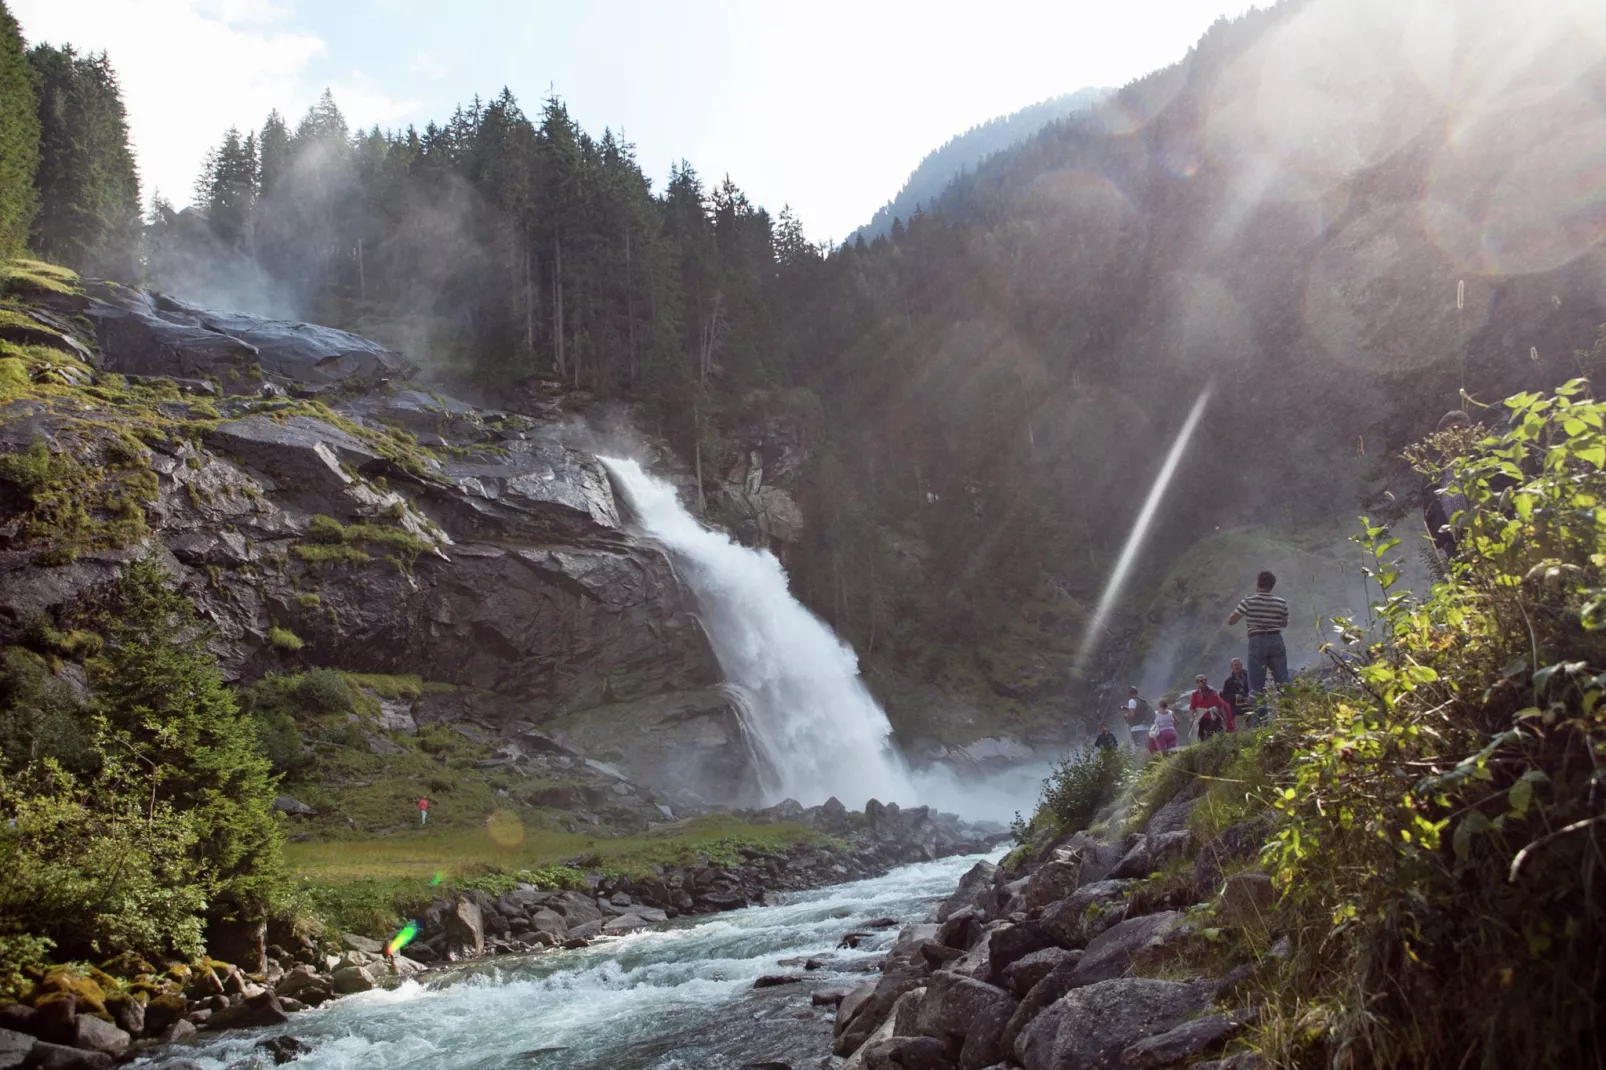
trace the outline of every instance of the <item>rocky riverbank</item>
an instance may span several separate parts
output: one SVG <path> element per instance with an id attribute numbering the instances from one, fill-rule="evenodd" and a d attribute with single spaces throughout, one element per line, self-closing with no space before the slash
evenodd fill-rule
<path id="1" fill-rule="evenodd" d="M 577 887 L 554 890 L 516 881 L 504 892 L 449 888 L 409 912 L 418 926 L 416 938 L 399 954 L 388 956 L 377 934 L 341 933 L 324 940 L 268 932 L 256 960 L 239 965 L 209 959 L 160 967 L 127 956 L 85 969 L 62 967 L 38 978 L 25 1001 L 0 1008 L 0 1067 L 51 1067 L 60 1070 L 96 1070 L 151 1049 L 190 1041 L 205 1031 L 283 1025 L 297 1012 L 345 995 L 428 975 L 429 971 L 490 956 L 539 953 L 648 928 L 680 916 L 718 913 L 763 903 L 767 896 L 877 876 L 901 864 L 982 851 L 1006 838 L 998 826 L 970 824 L 927 807 L 906 808 L 871 800 L 862 811 L 850 811 L 835 798 L 810 809 L 790 801 L 748 815 L 755 824 L 801 823 L 825 834 L 819 841 L 773 852 L 742 848 L 730 863 L 701 858 L 635 875 L 575 871 Z M 293 1037 L 274 1037 L 265 1053 L 278 1062 L 291 1061 L 300 1051 Z"/>
<path id="2" fill-rule="evenodd" d="M 978 862 L 929 922 L 906 927 L 884 962 L 881 975 L 844 996 L 837 1016 L 835 1050 L 841 1070 L 1065 1070 L 1100 1067 L 1225 1069 L 1259 1066 L 1252 1052 L 1227 1053 L 1233 1040 L 1254 1018 L 1248 991 L 1265 964 L 1287 955 L 1286 942 L 1265 928 L 1262 913 L 1271 904 L 1272 882 L 1251 867 L 1265 831 L 1265 821 L 1254 817 L 1202 840 L 1189 824 L 1206 786 L 1198 777 L 1166 799 L 1126 800 L 1100 814 L 1089 831 L 1042 839 L 1009 855 L 1002 865 Z M 1258 960 L 1222 950 L 1248 945 L 1265 949 Z"/>

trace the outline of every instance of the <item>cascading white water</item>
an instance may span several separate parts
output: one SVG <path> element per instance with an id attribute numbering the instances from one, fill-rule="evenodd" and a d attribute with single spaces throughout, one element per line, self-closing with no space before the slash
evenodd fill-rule
<path id="1" fill-rule="evenodd" d="M 860 680 L 855 652 L 791 595 L 785 571 L 772 553 L 745 547 L 699 523 L 680 503 L 672 485 L 650 476 L 633 460 L 600 457 L 644 530 L 668 550 L 698 600 L 704 626 L 727 681 L 746 696 L 745 725 L 762 761 L 761 782 L 772 803 L 790 797 L 810 806 L 835 795 L 850 807 L 861 807 L 868 798 L 910 802 L 915 796 L 907 770 L 891 745 L 889 720 Z"/>

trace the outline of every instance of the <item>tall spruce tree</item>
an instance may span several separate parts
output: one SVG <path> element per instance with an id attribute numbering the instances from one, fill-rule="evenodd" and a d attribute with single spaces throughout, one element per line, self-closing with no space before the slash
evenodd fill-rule
<path id="1" fill-rule="evenodd" d="M 81 56 L 70 46 L 56 47 L 40 44 L 27 53 L 38 102 L 40 145 L 36 184 L 40 206 L 32 230 L 32 244 L 39 254 L 85 273 L 129 280 L 137 276 L 137 248 L 140 232 L 140 203 L 137 177 L 128 135 L 127 121 L 116 76 L 105 54 Z"/>
<path id="2" fill-rule="evenodd" d="M 40 134 L 37 107 L 20 29 L 4 2 L 0 0 L 0 257 L 15 255 L 26 244 L 37 207 L 37 197 L 34 185 L 37 170 Z"/>

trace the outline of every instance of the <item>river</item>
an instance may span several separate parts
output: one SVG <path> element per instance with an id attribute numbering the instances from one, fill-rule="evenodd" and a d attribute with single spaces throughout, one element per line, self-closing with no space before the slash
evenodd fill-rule
<path id="1" fill-rule="evenodd" d="M 439 973 L 420 983 L 350 996 L 297 1015 L 284 1027 L 224 1034 L 137 1064 L 155 1069 L 185 1058 L 208 1070 L 272 1065 L 253 1045 L 263 1038 L 287 1031 L 315 1049 L 293 1064 L 302 1070 L 354 1070 L 362 1068 L 585 1070 L 731 1070 L 767 1060 L 812 1067 L 829 1052 L 833 1026 L 831 1009 L 810 1007 L 814 989 L 853 987 L 874 975 L 873 959 L 892 944 L 898 928 L 879 930 L 856 950 L 836 949 L 842 935 L 874 919 L 893 916 L 902 924 L 923 919 L 981 855 L 906 866 L 878 878 L 787 895 L 774 905 L 691 919 L 571 951 L 496 959 Z M 777 959 L 808 955 L 830 958 L 825 968 L 806 973 L 806 983 L 753 990 L 759 976 L 805 972 L 777 965 Z"/>

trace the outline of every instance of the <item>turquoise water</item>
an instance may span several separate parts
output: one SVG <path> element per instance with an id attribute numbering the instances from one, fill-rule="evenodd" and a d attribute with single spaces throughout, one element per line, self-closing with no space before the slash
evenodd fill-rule
<path id="1" fill-rule="evenodd" d="M 209 1070 L 270 1066 L 272 1061 L 252 1048 L 258 1039 L 287 1031 L 315 1048 L 293 1064 L 301 1070 L 523 1068 L 531 1070 L 734 1070 L 748 1063 L 772 1060 L 812 1066 L 830 1052 L 832 1011 L 809 1006 L 812 990 L 850 987 L 874 976 L 871 961 L 894 940 L 897 928 L 882 931 L 853 951 L 835 949 L 841 935 L 872 919 L 891 915 L 904 923 L 923 919 L 979 855 L 903 867 L 879 878 L 789 895 L 776 905 L 746 909 L 606 941 L 573 951 L 502 958 L 436 975 L 425 982 L 350 996 L 298 1015 L 285 1027 L 226 1034 L 198 1045 L 175 1047 L 135 1065 L 155 1068 L 186 1058 Z M 802 955 L 833 956 L 825 968 L 807 973 L 806 983 L 754 991 L 753 981 L 766 974 L 802 974 L 803 970 L 777 966 L 778 959 Z"/>

